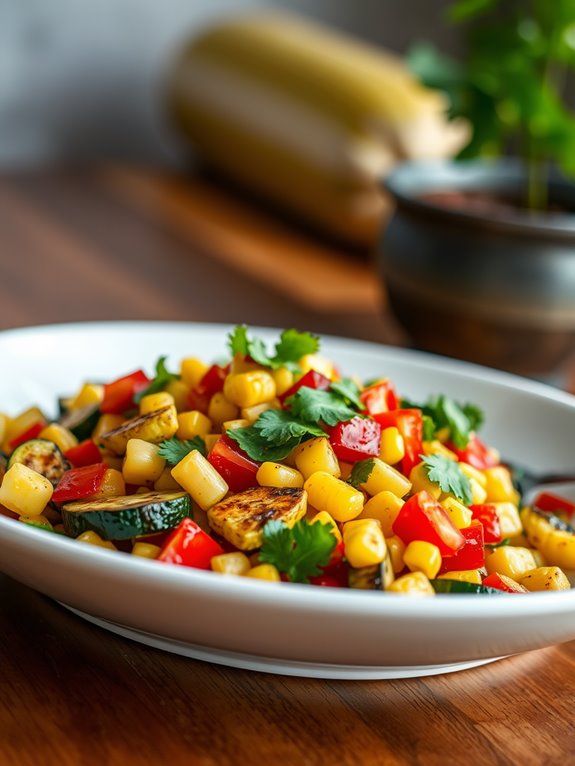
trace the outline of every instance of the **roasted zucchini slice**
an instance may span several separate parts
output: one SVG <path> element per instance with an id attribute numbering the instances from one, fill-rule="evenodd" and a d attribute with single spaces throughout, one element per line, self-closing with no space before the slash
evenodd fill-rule
<path id="1" fill-rule="evenodd" d="M 90 438 L 98 422 L 100 415 L 99 404 L 92 404 L 76 410 L 65 411 L 58 420 L 59 424 L 71 431 L 80 441 Z"/>
<path id="2" fill-rule="evenodd" d="M 64 472 L 71 468 L 69 463 L 55 443 L 46 439 L 33 439 L 25 442 L 14 449 L 8 461 L 7 468 L 17 463 L 23 464 L 45 477 L 56 487 Z"/>
<path id="3" fill-rule="evenodd" d="M 119 427 L 100 436 L 100 442 L 105 448 L 118 455 L 124 455 L 128 441 L 133 438 L 141 439 L 152 443 L 157 444 L 174 436 L 179 427 L 176 408 L 172 404 L 147 414 L 137 416 L 126 421 Z"/>
<path id="4" fill-rule="evenodd" d="M 86 531 L 94 531 L 107 540 L 123 540 L 168 531 L 176 527 L 184 517 L 191 516 L 192 506 L 190 496 L 184 492 L 161 493 L 152 492 L 148 493 L 106 498 L 97 500 L 77 501 L 65 504 L 61 507 L 62 521 L 66 532 L 69 536 L 76 537 Z"/>
<path id="5" fill-rule="evenodd" d="M 355 568 L 349 566 L 348 579 L 348 584 L 350 588 L 358 589 L 377 590 L 386 591 L 393 582 L 395 578 L 389 551 L 387 551 L 384 561 L 377 565 Z"/>
<path id="6" fill-rule="evenodd" d="M 496 594 L 500 595 L 504 592 L 499 589 L 463 581 L 444 579 L 432 579 L 430 582 L 436 593 L 441 594 Z"/>
<path id="7" fill-rule="evenodd" d="M 269 520 L 279 520 L 291 527 L 307 513 L 307 494 L 304 489 L 289 488 L 255 487 L 225 498 L 207 511 L 209 526 L 240 550 L 253 550 L 261 547 L 263 540 L 262 529 Z"/>

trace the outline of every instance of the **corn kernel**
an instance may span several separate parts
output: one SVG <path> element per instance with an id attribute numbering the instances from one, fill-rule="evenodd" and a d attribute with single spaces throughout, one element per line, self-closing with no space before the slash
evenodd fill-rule
<path id="1" fill-rule="evenodd" d="M 123 464 L 123 457 L 104 450 L 101 453 L 101 461 L 109 467 L 121 472 Z"/>
<path id="2" fill-rule="evenodd" d="M 78 392 L 68 403 L 68 408 L 73 411 L 92 405 L 99 404 L 103 401 L 103 386 L 98 384 L 87 383 L 82 386 Z"/>
<path id="3" fill-rule="evenodd" d="M 383 533 L 386 538 L 393 536 L 393 530 L 392 526 L 404 502 L 401 498 L 391 492 L 385 490 L 370 498 L 365 504 L 362 512 L 358 518 L 372 518 L 376 519 L 380 522 Z"/>
<path id="4" fill-rule="evenodd" d="M 237 419 L 239 414 L 239 411 L 236 405 L 229 401 L 223 392 L 216 392 L 211 398 L 208 407 L 208 416 L 216 430 L 221 430 L 223 423 L 227 421 Z"/>
<path id="5" fill-rule="evenodd" d="M 412 484 L 412 491 L 414 494 L 421 491 L 425 491 L 432 496 L 434 500 L 439 500 L 442 493 L 440 485 L 436 482 L 429 480 L 427 468 L 425 463 L 421 462 L 414 466 L 411 470 L 409 478 Z"/>
<path id="6" fill-rule="evenodd" d="M 113 468 L 108 468 L 105 474 L 101 485 L 99 491 L 90 496 L 91 499 L 95 499 L 109 497 L 119 497 L 126 494 L 125 481 L 122 472 Z"/>
<path id="7" fill-rule="evenodd" d="M 404 575 L 395 580 L 388 588 L 388 592 L 399 593 L 403 595 L 414 596 L 434 596 L 435 592 L 428 578 L 421 572 L 413 572 Z"/>
<path id="8" fill-rule="evenodd" d="M 193 450 L 184 457 L 171 471 L 173 478 L 187 491 L 202 510 L 206 511 L 225 497 L 229 489 L 228 485 L 212 465 L 197 450 Z"/>
<path id="9" fill-rule="evenodd" d="M 177 491 L 181 489 L 181 487 L 173 477 L 171 473 L 171 466 L 166 466 L 158 478 L 154 483 L 154 490 L 161 492 L 166 491 Z"/>
<path id="10" fill-rule="evenodd" d="M 156 559 L 159 555 L 161 551 L 161 547 L 157 545 L 140 541 L 133 544 L 131 554 L 137 556 L 152 559 Z"/>
<path id="11" fill-rule="evenodd" d="M 509 546 L 501 546 L 485 557 L 485 565 L 489 574 L 496 572 L 517 581 L 528 571 L 536 568 L 535 560 L 530 550 L 526 548 L 513 547 Z"/>
<path id="12" fill-rule="evenodd" d="M 173 397 L 177 411 L 180 412 L 185 411 L 189 406 L 188 402 L 189 388 L 183 380 L 179 380 L 170 380 L 166 385 L 164 391 Z"/>
<path id="13" fill-rule="evenodd" d="M 338 379 L 332 362 L 326 358 L 318 354 L 306 354 L 299 361 L 300 368 L 304 374 L 311 370 L 318 372 L 331 380 Z"/>
<path id="14" fill-rule="evenodd" d="M 193 388 L 198 385 L 205 374 L 208 370 L 208 365 L 199 359 L 194 357 L 186 357 L 181 360 L 180 367 L 180 373 L 181 379 L 188 388 Z"/>
<path id="15" fill-rule="evenodd" d="M 204 414 L 198 410 L 179 412 L 177 416 L 178 422 L 178 428 L 176 435 L 178 439 L 187 440 L 192 439 L 196 436 L 204 437 L 212 430 L 212 424 L 209 418 Z"/>
<path id="16" fill-rule="evenodd" d="M 21 463 L 15 463 L 6 472 L 0 486 L 0 505 L 4 506 L 9 510 L 21 516 L 40 516 L 53 495 L 53 487 L 49 480 L 40 474 Z"/>
<path id="17" fill-rule="evenodd" d="M 422 451 L 425 456 L 434 455 L 438 455 L 457 462 L 458 458 L 456 454 L 445 446 L 442 442 L 437 439 L 434 439 L 430 441 L 424 441 L 422 447 Z"/>
<path id="18" fill-rule="evenodd" d="M 99 547 L 112 550 L 117 550 L 116 546 L 110 541 L 104 539 L 94 531 L 89 530 L 81 534 L 76 538 L 75 538 L 77 542 L 90 544 Z"/>
<path id="19" fill-rule="evenodd" d="M 262 413 L 271 409 L 276 410 L 281 409 L 281 405 L 278 399 L 274 398 L 271 401 L 249 407 L 241 408 L 240 415 L 241 413 L 241 418 L 247 420 L 250 425 L 257 420 Z"/>
<path id="20" fill-rule="evenodd" d="M 304 488 L 308 494 L 309 503 L 320 511 L 327 511 L 337 522 L 344 522 L 356 518 L 363 510 L 364 498 L 363 493 L 326 472 L 318 471 L 310 476 L 304 483 Z"/>
<path id="21" fill-rule="evenodd" d="M 10 421 L 10 417 L 6 414 L 0 412 L 0 445 L 3 444 L 7 437 L 8 430 Z"/>
<path id="22" fill-rule="evenodd" d="M 211 558 L 210 565 L 213 571 L 223 574 L 234 575 L 244 575 L 250 570 L 251 566 L 249 558 L 242 552 L 236 551 L 217 555 Z"/>
<path id="23" fill-rule="evenodd" d="M 362 519 L 348 522 L 343 526 L 343 539 L 346 558 L 351 566 L 356 568 L 375 565 L 383 562 L 387 554 L 387 550 L 385 540 L 379 524 L 375 519 Z"/>
<path id="24" fill-rule="evenodd" d="M 43 513 L 37 516 L 27 516 L 21 515 L 18 519 L 19 521 L 28 525 L 37 527 L 48 530 L 53 530 L 53 526 L 49 519 L 48 519 Z"/>
<path id="25" fill-rule="evenodd" d="M 330 514 L 325 511 L 316 511 L 312 508 L 312 513 L 309 519 L 310 524 L 316 523 L 327 524 L 331 525 L 331 530 L 338 542 L 342 542 L 342 536 L 336 521 Z"/>
<path id="26" fill-rule="evenodd" d="M 327 437 L 316 437 L 306 441 L 295 449 L 293 455 L 297 469 L 299 470 L 305 479 L 309 478 L 313 473 L 320 471 L 330 474 L 336 478 L 340 476 L 340 469 L 338 460 Z"/>
<path id="27" fill-rule="evenodd" d="M 398 429 L 394 426 L 383 429 L 381 436 L 379 459 L 388 464 L 393 465 L 402 460 L 405 454 L 405 447 L 404 440 Z"/>
<path id="28" fill-rule="evenodd" d="M 469 464 L 463 461 L 462 460 L 459 464 L 460 469 L 469 479 L 473 479 L 479 483 L 484 489 L 487 484 L 487 478 L 482 470 L 480 470 Z"/>
<path id="29" fill-rule="evenodd" d="M 229 374 L 238 374 L 252 371 L 266 369 L 254 361 L 240 353 L 236 353 L 231 362 L 229 370 Z"/>
<path id="30" fill-rule="evenodd" d="M 486 478 L 486 485 L 485 487 L 487 494 L 486 502 L 490 503 L 495 502 L 510 502 L 517 506 L 519 500 L 519 496 L 513 485 L 510 472 L 505 466 L 497 466 L 483 470 Z"/>
<path id="31" fill-rule="evenodd" d="M 149 394 L 141 398 L 139 405 L 139 415 L 147 414 L 163 408 L 168 405 L 175 406 L 174 396 L 166 391 L 160 391 L 160 392 Z"/>
<path id="32" fill-rule="evenodd" d="M 304 484 L 304 477 L 299 471 L 279 463 L 269 462 L 269 461 L 261 464 L 257 472 L 256 477 L 257 481 L 260 486 L 276 487 L 280 488 L 285 487 L 302 488 Z"/>
<path id="33" fill-rule="evenodd" d="M 403 557 L 406 547 L 405 543 L 397 536 L 393 535 L 386 538 L 386 543 L 392 565 L 393 570 L 396 575 L 404 569 L 404 564 Z"/>
<path id="34" fill-rule="evenodd" d="M 362 486 L 369 495 L 373 496 L 384 491 L 388 491 L 402 498 L 411 490 L 412 484 L 405 476 L 394 468 L 378 458 L 373 458 L 373 467 L 368 479 Z"/>
<path id="35" fill-rule="evenodd" d="M 225 421 L 222 425 L 222 430 L 225 432 L 236 429 L 248 427 L 251 424 L 245 419 L 238 418 L 233 420 Z"/>
<path id="36" fill-rule="evenodd" d="M 30 407 L 17 415 L 17 416 L 9 420 L 4 444 L 3 445 L 3 451 L 9 453 L 11 450 L 10 442 L 20 436 L 37 423 L 47 424 L 45 417 L 38 407 Z"/>
<path id="37" fill-rule="evenodd" d="M 140 485 L 149 482 L 155 482 L 161 475 L 167 462 L 158 453 L 158 446 L 140 439 L 130 439 L 127 444 L 126 449 L 126 454 L 123 462 L 122 471 L 125 481 L 130 484 Z"/>
<path id="38" fill-rule="evenodd" d="M 564 572 L 557 566 L 549 567 L 538 567 L 532 570 L 528 571 L 520 578 L 519 582 L 530 591 L 561 590 L 566 590 L 570 589 L 570 583 Z"/>
<path id="39" fill-rule="evenodd" d="M 215 434 L 211 433 L 203 437 L 207 452 L 209 454 L 218 440 L 221 438 L 221 434 Z"/>
<path id="40" fill-rule="evenodd" d="M 481 585 L 482 581 L 482 575 L 480 569 L 476 569 L 472 570 L 456 570 L 439 575 L 439 579 L 444 579 L 453 580 L 472 583 L 473 584 Z"/>
<path id="41" fill-rule="evenodd" d="M 46 427 L 39 433 L 38 438 L 42 439 L 46 439 L 54 443 L 63 453 L 73 447 L 78 446 L 78 440 L 74 434 L 68 429 L 57 423 L 52 423 Z"/>
<path id="42" fill-rule="evenodd" d="M 276 384 L 276 395 L 280 396 L 289 390 L 294 383 L 294 375 L 287 367 L 281 367 L 271 372 L 272 376 Z"/>
<path id="43" fill-rule="evenodd" d="M 104 434 L 117 429 L 125 422 L 125 418 L 121 415 L 117 415 L 108 413 L 101 415 L 92 433 L 92 438 L 98 445 L 100 442 L 100 437 Z"/>
<path id="44" fill-rule="evenodd" d="M 405 565 L 413 572 L 423 572 L 428 579 L 433 579 L 438 573 L 440 569 L 442 561 L 442 557 L 439 548 L 433 544 L 426 541 L 414 540 L 408 544 L 403 557 Z"/>
<path id="45" fill-rule="evenodd" d="M 224 385 L 224 393 L 226 398 L 232 403 L 240 408 L 245 408 L 268 402 L 275 398 L 276 394 L 276 384 L 273 378 L 269 372 L 261 370 L 256 370 L 233 375 L 228 375 L 225 380 Z"/>
<path id="46" fill-rule="evenodd" d="M 448 495 L 441 503 L 442 507 L 446 510 L 452 522 L 459 530 L 470 526 L 472 519 L 472 512 L 462 503 L 454 497 Z"/>
<path id="47" fill-rule="evenodd" d="M 248 571 L 245 575 L 247 577 L 255 578 L 275 582 L 281 581 L 281 577 L 279 572 L 275 566 L 266 563 L 264 564 L 259 564 Z"/>
<path id="48" fill-rule="evenodd" d="M 521 521 L 517 507 L 511 502 L 493 502 L 501 529 L 502 538 L 513 537 L 521 533 L 523 527 Z"/>
<path id="49" fill-rule="evenodd" d="M 550 564 L 569 570 L 575 569 L 575 537 L 572 533 L 559 530 L 552 530 L 541 547 L 542 553 Z"/>

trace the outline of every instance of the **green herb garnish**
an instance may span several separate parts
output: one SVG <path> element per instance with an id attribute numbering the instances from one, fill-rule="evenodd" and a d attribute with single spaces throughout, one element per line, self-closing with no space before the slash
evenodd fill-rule
<path id="1" fill-rule="evenodd" d="M 181 440 L 174 437 L 163 441 L 159 446 L 158 451 L 158 455 L 164 458 L 169 465 L 173 466 L 180 462 L 184 457 L 192 451 L 197 450 L 205 457 L 207 456 L 207 450 L 204 440 L 199 436 L 195 436 L 190 440 Z"/>
<path id="2" fill-rule="evenodd" d="M 245 428 L 232 429 L 227 432 L 227 436 L 237 442 L 240 447 L 251 458 L 258 461 L 277 461 L 282 460 L 297 446 L 303 441 L 314 436 L 326 436 L 325 432 L 320 428 L 312 423 L 301 422 L 294 418 L 292 414 L 286 411 L 274 410 L 268 410 L 263 412 L 253 424 Z"/>
<path id="3" fill-rule="evenodd" d="M 316 353 L 319 348 L 319 338 L 308 332 L 300 332 L 293 328 L 282 331 L 279 342 L 275 345 L 274 354 L 270 355 L 264 342 L 259 338 L 249 338 L 247 325 L 237 325 L 228 337 L 228 345 L 233 356 L 237 354 L 251 357 L 257 364 L 274 369 L 284 366 L 293 371 L 299 370 L 298 363 L 301 358 L 306 355 Z"/>
<path id="4" fill-rule="evenodd" d="M 310 577 L 321 573 L 321 567 L 326 566 L 336 545 L 336 540 L 330 524 L 310 523 L 304 519 L 299 521 L 291 528 L 281 521 L 277 520 L 268 521 L 263 530 L 263 542 L 259 555 L 259 560 L 264 563 L 272 564 L 292 582 L 307 583 Z"/>
<path id="5" fill-rule="evenodd" d="M 449 437 L 457 449 L 464 449 L 467 445 L 473 432 L 477 431 L 483 423 L 483 412 L 476 406 L 472 404 L 461 405 L 445 395 L 441 395 L 431 398 L 424 404 L 416 404 L 407 400 L 402 400 L 401 408 L 416 408 L 422 411 L 424 417 L 424 440 L 432 440 L 437 432 L 445 428 L 449 430 Z"/>
<path id="6" fill-rule="evenodd" d="M 346 404 L 345 399 L 337 392 L 314 389 L 304 386 L 286 400 L 286 404 L 290 409 L 294 418 L 307 422 L 316 423 L 322 422 L 329 426 L 334 426 L 340 422 L 349 420 L 357 416 L 357 412 Z"/>
<path id="7" fill-rule="evenodd" d="M 450 493 L 467 505 L 471 504 L 472 500 L 472 492 L 470 480 L 463 472 L 457 462 L 441 455 L 431 455 L 422 458 L 429 480 L 438 483 L 443 492 Z"/>
<path id="8" fill-rule="evenodd" d="M 373 470 L 375 463 L 373 458 L 369 458 L 364 460 L 356 462 L 353 466 L 351 473 L 347 481 L 349 484 L 355 488 L 359 488 L 363 484 L 367 482 Z"/>
<path id="9" fill-rule="evenodd" d="M 162 356 L 157 360 L 155 367 L 155 376 L 151 383 L 145 388 L 134 395 L 134 402 L 139 403 L 144 396 L 162 391 L 170 381 L 180 379 L 179 375 L 174 373 L 170 373 L 165 366 L 166 356 Z"/>
<path id="10" fill-rule="evenodd" d="M 360 388 L 351 378 L 345 378 L 344 379 L 331 383 L 329 390 L 337 394 L 349 405 L 359 410 L 366 408 L 360 398 Z"/>

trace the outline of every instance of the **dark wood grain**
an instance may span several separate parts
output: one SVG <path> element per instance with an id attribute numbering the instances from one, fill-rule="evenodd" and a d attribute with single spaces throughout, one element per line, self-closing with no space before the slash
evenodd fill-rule
<path id="1" fill-rule="evenodd" d="M 575 763 L 574 695 L 575 691 L 575 642 L 508 659 L 467 672 L 424 679 L 378 682 L 330 682 L 257 674 L 189 660 L 136 644 L 90 625 L 47 598 L 0 575 L 0 765 L 5 766 L 71 766 L 96 764 L 221 766 L 247 764 L 368 766 L 382 764 L 538 766 Z M 320 331 L 397 343 L 404 341 L 388 315 L 370 261 L 308 237 L 211 184 L 191 179 L 107 168 L 99 171 L 4 177 L 0 181 L 0 327 L 89 319 L 192 319 L 206 321 L 243 321 L 277 326 L 296 325 Z M 289 253 L 296 253 L 296 277 L 289 271 Z"/>

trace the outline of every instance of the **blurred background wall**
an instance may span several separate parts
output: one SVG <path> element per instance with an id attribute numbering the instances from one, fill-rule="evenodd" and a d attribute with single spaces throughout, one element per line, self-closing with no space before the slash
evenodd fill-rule
<path id="1" fill-rule="evenodd" d="M 417 39 L 429 39 L 447 50 L 458 49 L 456 34 L 441 17 L 448 0 L 271 0 L 267 3 L 231 0 L 0 0 L 0 165 L 22 165 L 64 160 L 79 161 L 105 157 L 132 161 L 169 162 L 173 160 L 171 137 L 162 120 L 161 99 L 162 76 L 181 41 L 212 21 L 230 13 L 264 5 L 289 8 L 402 54 Z"/>

